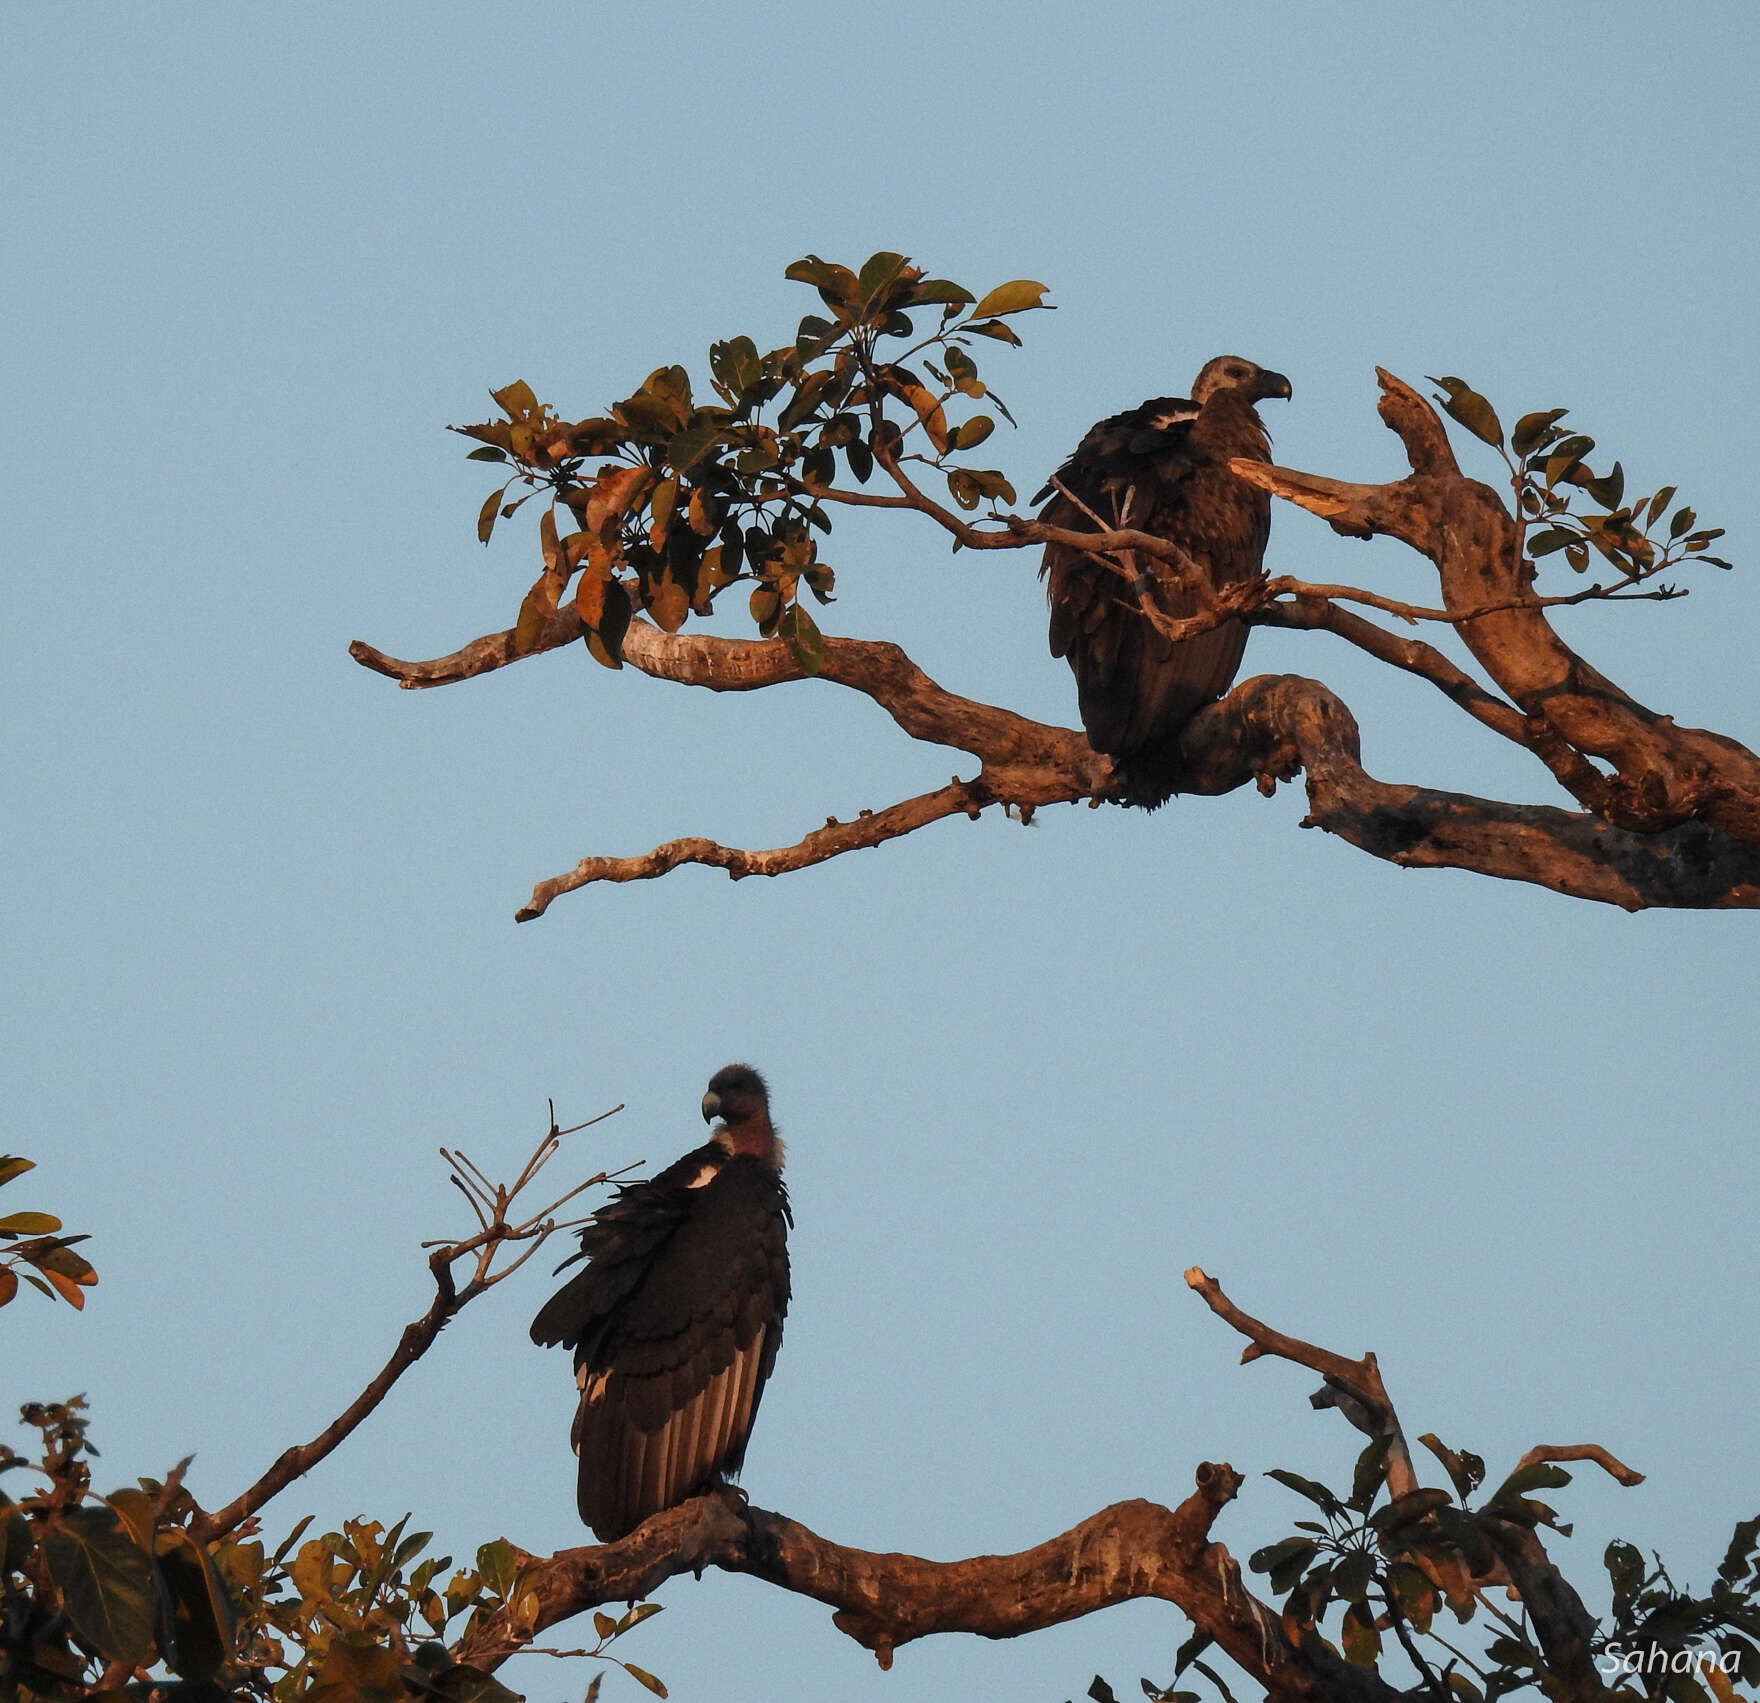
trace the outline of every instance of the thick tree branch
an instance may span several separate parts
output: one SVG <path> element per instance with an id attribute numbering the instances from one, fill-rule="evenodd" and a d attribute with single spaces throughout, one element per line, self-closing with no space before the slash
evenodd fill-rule
<path id="1" fill-rule="evenodd" d="M 1561 747 L 1612 768 L 1593 807 L 1612 825 L 1646 834 L 1700 821 L 1732 840 L 1760 851 L 1760 758 L 1734 740 L 1704 730 L 1685 728 L 1645 707 L 1575 654 L 1553 631 L 1531 586 L 1531 566 L 1522 555 L 1520 530 L 1494 489 L 1461 475 L 1435 410 L 1411 388 L 1383 370 L 1380 413 L 1405 446 L 1413 473 L 1394 484 L 1364 485 L 1247 461 L 1230 463 L 1239 477 L 1325 518 L 1334 529 L 1351 536 L 1389 535 L 1431 559 L 1437 570 L 1445 606 L 1477 662 L 1526 717 L 1546 728 Z"/>
<path id="2" fill-rule="evenodd" d="M 1305 777 L 1309 808 L 1306 821 L 1377 857 L 1411 868 L 1461 868 L 1634 910 L 1651 907 L 1760 908 L 1760 854 L 1696 819 L 1664 832 L 1637 833 L 1587 813 L 1501 802 L 1374 779 L 1362 768 L 1357 724 L 1346 706 L 1322 684 L 1296 676 L 1259 676 L 1196 717 L 1185 733 L 1186 792 L 1211 795 Z M 1107 797 L 1111 767 L 1080 735 L 945 692 L 893 644 L 828 637 L 822 678 L 873 697 L 912 738 L 968 751 L 983 764 L 978 776 L 843 824 L 827 825 L 788 848 L 750 853 L 700 838 L 673 841 L 640 856 L 593 858 L 538 888 L 521 916 L 537 916 L 558 893 L 593 882 L 644 879 L 693 861 L 744 873 L 776 873 L 874 844 L 955 813 L 998 803 L 1028 811 L 1048 803 Z M 1594 799 L 1606 779 L 1561 739 L 1545 718 L 1526 717 L 1476 685 L 1431 647 L 1384 633 L 1349 611 L 1280 605 L 1279 620 L 1322 626 L 1431 681 L 1494 730 L 1534 751 L 1571 788 Z M 716 691 L 747 690 L 807 678 L 785 643 L 667 634 L 638 619 L 625 639 L 625 660 L 647 674 Z M 484 636 L 445 658 L 403 662 L 356 641 L 355 659 L 411 688 L 451 683 L 518 661 L 511 632 Z M 552 617 L 537 636 L 536 652 L 579 640 L 580 626 L 570 608 Z"/>
<path id="3" fill-rule="evenodd" d="M 647 1595 L 669 1576 L 710 1566 L 748 1573 L 832 1606 L 836 1625 L 889 1665 L 898 1646 L 946 1631 L 1009 1639 L 1132 1599 L 1157 1598 L 1175 1603 L 1275 1698 L 1330 1703 L 1391 1703 L 1400 1694 L 1372 1673 L 1352 1668 L 1329 1649 L 1290 1646 L 1275 1612 L 1250 1594 L 1228 1549 L 1209 1540 L 1210 1526 L 1243 1482 L 1230 1466 L 1207 1464 L 1197 1469 L 1197 1489 L 1174 1511 L 1145 1500 L 1115 1504 L 1048 1542 L 1018 1554 L 939 1562 L 904 1554 L 878 1554 L 833 1544 L 787 1517 L 739 1504 L 731 1495 L 701 1497 L 655 1517 L 622 1541 L 523 1561 L 516 1598 L 536 1600 L 536 1617 L 521 1619 L 511 1610 L 472 1625 L 453 1653 L 458 1661 L 490 1671 L 545 1629 L 588 1608 Z"/>

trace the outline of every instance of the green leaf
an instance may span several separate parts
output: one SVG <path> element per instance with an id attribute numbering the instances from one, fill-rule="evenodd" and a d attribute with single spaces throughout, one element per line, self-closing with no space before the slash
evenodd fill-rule
<path id="1" fill-rule="evenodd" d="M 823 637 L 809 612 L 796 603 L 783 612 L 777 624 L 777 632 L 788 644 L 798 666 L 809 676 L 818 674 L 823 668 L 826 654 Z"/>
<path id="2" fill-rule="evenodd" d="M 878 305 L 881 297 L 890 292 L 910 268 L 906 256 L 886 251 L 880 251 L 871 256 L 862 266 L 858 275 L 856 287 L 857 298 L 863 308 L 870 309 Z"/>
<path id="3" fill-rule="evenodd" d="M 872 451 L 865 442 L 857 441 L 846 445 L 845 453 L 851 473 L 859 483 L 865 484 L 871 476 L 874 464 Z"/>
<path id="4" fill-rule="evenodd" d="M 714 422 L 689 426 L 672 436 L 666 451 L 666 459 L 676 472 L 683 474 L 700 464 L 723 438 L 724 428 Z"/>
<path id="5" fill-rule="evenodd" d="M 1021 346 L 1021 339 L 1011 328 L 993 320 L 985 323 L 969 323 L 962 327 L 962 331 L 974 333 L 1005 342 L 1017 347 Z"/>
<path id="6" fill-rule="evenodd" d="M 1392 1439 L 1390 1434 L 1373 1439 L 1361 1453 L 1354 1469 L 1352 1491 L 1349 1502 L 1351 1509 L 1366 1514 L 1386 1480 L 1387 1472 L 1387 1459 Z"/>
<path id="7" fill-rule="evenodd" d="M 511 419 L 525 419 L 540 412 L 540 406 L 530 386 L 523 381 L 516 381 L 502 389 L 491 392 L 492 397 Z"/>
<path id="8" fill-rule="evenodd" d="M 1373 1614 L 1359 1602 L 1352 1602 L 1343 1615 L 1341 1634 L 1345 1657 L 1353 1666 L 1372 1667 L 1381 1653 L 1381 1638 L 1373 1623 Z"/>
<path id="9" fill-rule="evenodd" d="M 1339 1598 L 1356 1603 L 1364 1602 L 1374 1573 L 1375 1559 L 1371 1552 L 1356 1550 L 1346 1556 L 1334 1570 L 1333 1583 L 1335 1593 Z"/>
<path id="10" fill-rule="evenodd" d="M 35 1547 L 32 1525 L 23 1512 L 14 1507 L 0 1508 L 0 1575 L 21 1572 Z"/>
<path id="11" fill-rule="evenodd" d="M 961 305 L 972 303 L 975 299 L 971 291 L 949 280 L 924 278 L 912 285 L 905 299 L 908 306 L 936 304 L 948 304 Z"/>
<path id="12" fill-rule="evenodd" d="M 1286 1469 L 1271 1469 L 1265 1474 L 1315 1503 L 1331 1517 L 1344 1513 L 1344 1505 L 1334 1493 L 1324 1486 Z"/>
<path id="13" fill-rule="evenodd" d="M 621 650 L 633 613 L 627 590 L 621 581 L 613 577 L 605 583 L 602 614 L 598 625 L 586 632 L 586 641 L 590 654 L 604 666 L 614 669 L 622 668 Z"/>
<path id="14" fill-rule="evenodd" d="M 442 1670 L 427 1689 L 431 1695 L 446 1703 L 522 1703 L 522 1698 L 488 1674 L 467 1664 L 455 1664 Z M 603 1675 L 595 1675 L 595 1690 L 598 1681 Z"/>
<path id="15" fill-rule="evenodd" d="M 1203 1653 L 1214 1641 L 1213 1635 L 1203 1630 L 1194 1630 L 1190 1637 L 1181 1645 L 1176 1653 L 1174 1673 L 1173 1677 L 1177 1679 L 1189 1664 Z"/>
<path id="16" fill-rule="evenodd" d="M 1727 1584 L 1734 1585 L 1741 1581 L 1760 1550 L 1760 1516 L 1737 1523 L 1718 1570 L 1718 1577 Z M 1609 1556 L 1614 1547 L 1610 1545 Z M 1608 1567 L 1611 1574 L 1611 1560 Z"/>
<path id="17" fill-rule="evenodd" d="M 1565 1487 L 1572 1481 L 1570 1472 L 1556 1463 L 1541 1461 L 1532 1463 L 1511 1473 L 1493 1494 L 1491 1501 L 1495 1502 L 1507 1495 L 1523 1494 L 1532 1489 L 1553 1489 Z"/>
<path id="18" fill-rule="evenodd" d="M 835 380 L 837 375 L 833 371 L 820 369 L 809 373 L 803 378 L 794 395 L 777 420 L 779 430 L 790 431 L 813 413 L 825 391 Z"/>
<path id="19" fill-rule="evenodd" d="M 961 508 L 969 511 L 976 508 L 980 500 L 980 492 L 971 474 L 963 469 L 954 468 L 947 473 L 946 478 L 950 494 Z"/>
<path id="20" fill-rule="evenodd" d="M 162 1532 L 159 1541 L 164 1547 L 157 1561 L 168 1590 L 172 1605 L 172 1648 L 165 1652 L 168 1665 L 184 1679 L 210 1679 L 231 1655 L 237 1623 L 231 1601 L 206 1551 L 183 1530 Z"/>
<path id="21" fill-rule="evenodd" d="M 1565 407 L 1525 414 L 1518 421 L 1511 435 L 1510 446 L 1517 456 L 1525 458 L 1544 443 L 1560 418 L 1569 412 Z"/>
<path id="22" fill-rule="evenodd" d="M 1530 556 L 1537 557 L 1556 552 L 1577 540 L 1579 535 L 1573 531 L 1561 528 L 1544 528 L 1530 534 L 1526 545 Z"/>
<path id="23" fill-rule="evenodd" d="M 1483 441 L 1494 447 L 1502 447 L 1503 432 L 1494 408 L 1489 401 L 1457 377 L 1434 377 L 1430 379 L 1444 391 L 1443 406 L 1447 414 Z"/>
<path id="24" fill-rule="evenodd" d="M 1481 1458 L 1466 1451 L 1457 1452 L 1447 1447 L 1432 1432 L 1420 1435 L 1419 1441 L 1433 1453 L 1446 1469 L 1458 1495 L 1463 1501 L 1482 1483 L 1485 1469 Z"/>
<path id="25" fill-rule="evenodd" d="M 755 344 L 751 338 L 743 335 L 726 341 L 712 344 L 709 356 L 712 375 L 736 395 L 753 387 L 764 374 Z"/>
<path id="26" fill-rule="evenodd" d="M 1669 535 L 1671 541 L 1679 538 L 1691 529 L 1697 517 L 1695 511 L 1687 507 L 1683 507 L 1675 513 L 1670 522 Z"/>
<path id="27" fill-rule="evenodd" d="M 990 416 L 979 414 L 972 417 L 956 428 L 950 436 L 950 447 L 961 451 L 973 448 L 985 441 L 995 430 L 995 422 Z"/>
<path id="28" fill-rule="evenodd" d="M 1645 521 L 1646 526 L 1653 525 L 1675 496 L 1677 487 L 1667 486 L 1658 491 L 1650 501 Z"/>
<path id="29" fill-rule="evenodd" d="M 81 1635 L 108 1660 L 135 1664 L 144 1661 L 151 1650 L 158 1603 L 151 1562 L 127 1534 L 114 1510 L 100 1504 L 66 1509 L 41 1540 L 50 1577 L 62 1595 L 68 1615 Z"/>
<path id="30" fill-rule="evenodd" d="M 1624 490 L 1624 477 L 1622 465 L 1617 460 L 1608 474 L 1588 481 L 1583 487 L 1593 500 L 1610 510 L 1618 509 Z"/>
<path id="31" fill-rule="evenodd" d="M 62 1228 L 62 1220 L 50 1214 L 32 1211 L 22 1211 L 0 1219 L 0 1236 L 37 1235 L 50 1235 Z"/>
<path id="32" fill-rule="evenodd" d="M 1015 280 L 998 286 L 990 291 L 979 301 L 972 314 L 973 319 L 983 320 L 1038 308 L 1045 305 L 1041 299 L 1048 288 L 1045 284 L 1029 280 Z"/>
<path id="33" fill-rule="evenodd" d="M 504 485 L 485 500 L 480 511 L 477 523 L 477 535 L 481 543 L 488 544 L 495 525 L 502 499 L 508 486 Z"/>
<path id="34" fill-rule="evenodd" d="M 1630 1543 L 1616 1539 L 1607 1546 L 1603 1559 L 1612 1589 L 1612 1605 L 1616 1621 L 1623 1623 L 1629 1615 L 1643 1585 L 1645 1569 L 1640 1552 Z M 1723 1575 L 1720 1568 L 1720 1575 L 1733 1579 L 1734 1575 Z"/>
<path id="35" fill-rule="evenodd" d="M 1096 1703 L 1117 1703 L 1116 1695 L 1101 1675 L 1095 1675 L 1086 1695 Z"/>
<path id="36" fill-rule="evenodd" d="M 658 1678 L 644 1669 L 632 1663 L 625 1662 L 621 1664 L 627 1673 L 655 1695 L 663 1699 L 668 1696 L 667 1688 Z"/>
<path id="37" fill-rule="evenodd" d="M 827 262 L 815 255 L 809 255 L 786 268 L 784 276 L 790 280 L 808 283 L 817 288 L 829 305 L 848 307 L 852 305 L 857 286 L 856 275 L 845 267 Z"/>

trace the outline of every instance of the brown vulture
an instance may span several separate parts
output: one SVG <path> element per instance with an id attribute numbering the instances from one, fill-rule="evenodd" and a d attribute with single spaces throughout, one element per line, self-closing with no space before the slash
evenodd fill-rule
<path id="1" fill-rule="evenodd" d="M 781 1175 L 783 1147 L 770 1122 L 766 1084 L 754 1069 L 739 1063 L 716 1072 L 701 1103 L 705 1121 L 721 1118 L 707 1141 L 648 1180 L 623 1185 L 582 1230 L 579 1258 L 589 1261 L 538 1313 L 530 1333 L 539 1346 L 564 1345 L 573 1350 L 581 1399 L 574 1425 L 580 1516 L 601 1541 L 612 1541 L 738 1470 L 779 1344 L 790 1292 L 786 1237 L 792 1219 Z"/>
<path id="2" fill-rule="evenodd" d="M 1288 378 L 1235 356 L 1209 360 L 1195 380 L 1191 399 L 1158 398 L 1096 424 L 1038 497 L 1043 522 L 1080 532 L 1106 527 L 1143 531 L 1171 541 L 1185 556 L 1187 579 L 1174 564 L 1134 552 L 1122 552 L 1123 574 L 1068 544 L 1047 544 L 1040 573 L 1048 583 L 1051 653 L 1067 657 L 1077 682 L 1081 716 L 1093 749 L 1113 757 L 1120 802 L 1154 809 L 1179 789 L 1181 732 L 1197 711 L 1229 689 L 1242 658 L 1247 628 L 1237 618 L 1187 640 L 1169 640 L 1140 613 L 1144 603 L 1175 619 L 1199 613 L 1203 603 L 1189 576 L 1196 572 L 1214 589 L 1258 576 L 1269 530 L 1269 496 L 1228 471 L 1230 457 L 1269 461 L 1269 438 L 1253 406 L 1258 400 L 1291 396 Z"/>

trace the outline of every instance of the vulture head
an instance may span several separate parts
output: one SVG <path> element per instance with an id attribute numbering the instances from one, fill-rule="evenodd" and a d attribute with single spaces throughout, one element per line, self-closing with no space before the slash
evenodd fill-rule
<path id="1" fill-rule="evenodd" d="M 1290 382 L 1283 374 L 1261 368 L 1252 362 L 1238 356 L 1222 356 L 1211 360 L 1202 368 L 1193 385 L 1192 398 L 1201 407 L 1217 394 L 1227 391 L 1240 391 L 1248 405 L 1263 399 L 1289 399 L 1292 395 Z"/>
<path id="2" fill-rule="evenodd" d="M 768 1113 L 767 1085 L 757 1071 L 745 1064 L 733 1064 L 722 1068 L 711 1079 L 701 1104 L 704 1122 L 713 1122 L 718 1116 L 731 1126 L 746 1122 L 754 1115 Z"/>

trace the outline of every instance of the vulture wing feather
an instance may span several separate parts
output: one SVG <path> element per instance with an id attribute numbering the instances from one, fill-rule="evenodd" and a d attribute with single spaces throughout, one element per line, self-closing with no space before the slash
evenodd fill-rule
<path id="1" fill-rule="evenodd" d="M 1042 521 L 1073 531 L 1094 531 L 1096 517 L 1111 528 L 1145 531 L 1176 546 L 1177 563 L 1127 550 L 1105 559 L 1070 544 L 1047 544 L 1041 569 L 1050 602 L 1050 650 L 1068 661 L 1076 680 L 1083 724 L 1093 748 L 1113 758 L 1121 802 L 1155 808 L 1177 790 L 1181 770 L 1179 737 L 1192 717 L 1231 685 L 1243 657 L 1247 627 L 1236 618 L 1189 639 L 1169 640 L 1142 612 L 1147 605 L 1173 620 L 1206 610 L 1211 591 L 1259 576 L 1269 529 L 1269 498 L 1227 470 L 1231 457 L 1269 460 L 1269 441 L 1252 403 L 1266 396 L 1288 396 L 1288 380 L 1236 358 L 1223 356 L 1205 366 L 1193 391 L 1198 400 L 1159 397 L 1095 425 L 1043 492 Z"/>

